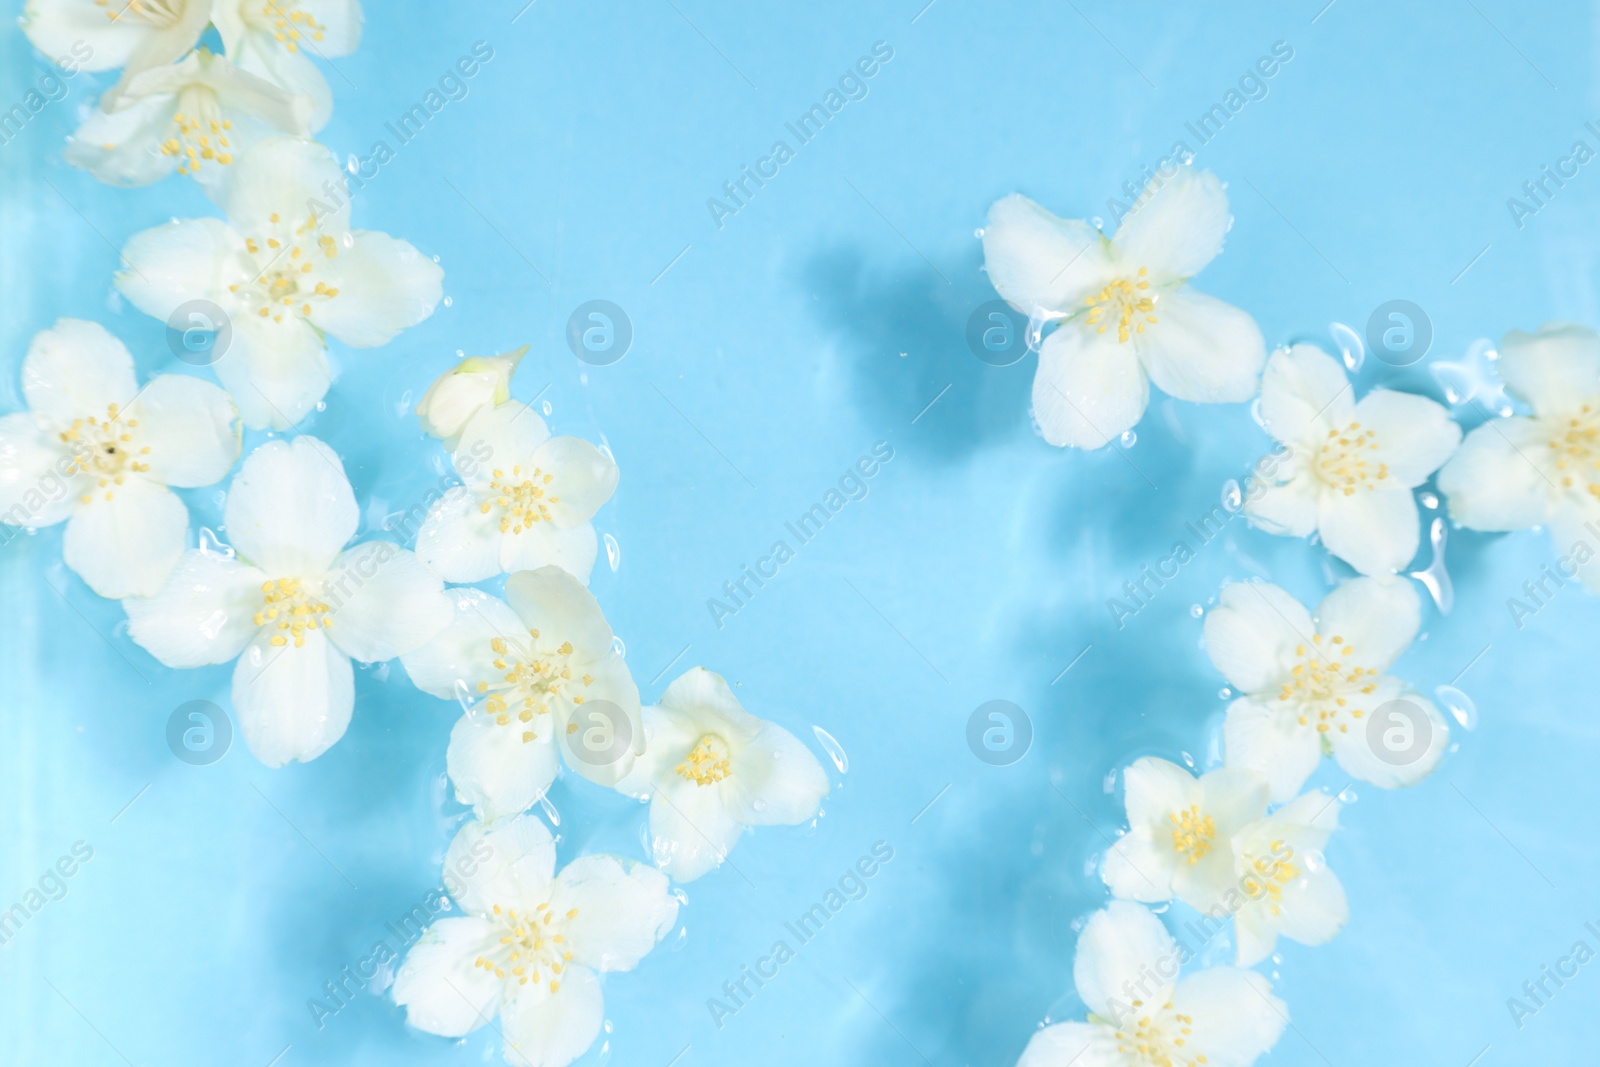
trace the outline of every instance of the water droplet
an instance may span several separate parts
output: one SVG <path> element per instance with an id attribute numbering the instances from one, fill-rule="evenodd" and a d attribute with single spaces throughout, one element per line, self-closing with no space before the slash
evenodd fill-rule
<path id="1" fill-rule="evenodd" d="M 1229 687 L 1225 686 L 1218 690 L 1218 699 L 1226 701 L 1232 698 L 1234 694 L 1233 690 Z"/>
<path id="2" fill-rule="evenodd" d="M 231 546 L 224 544 L 209 527 L 201 527 L 198 538 L 199 550 L 204 555 L 228 559 L 235 559 L 235 553 Z"/>
<path id="3" fill-rule="evenodd" d="M 315 406 L 315 410 L 318 412 L 325 412 L 327 408 L 326 401 L 318 401 Z"/>
<path id="4" fill-rule="evenodd" d="M 1102 789 L 1105 794 L 1110 795 L 1115 792 L 1118 775 L 1118 770 L 1115 767 L 1104 776 L 1102 783 Z"/>
<path id="5" fill-rule="evenodd" d="M 1358 795 L 1353 788 L 1347 787 L 1337 795 L 1339 801 L 1343 804 L 1347 805 L 1355 803 L 1358 799 Z"/>
<path id="6" fill-rule="evenodd" d="M 1365 349 L 1360 335 L 1350 326 L 1337 321 L 1329 324 L 1329 330 L 1347 368 L 1353 373 L 1358 372 L 1364 363 Z"/>
<path id="7" fill-rule="evenodd" d="M 815 736 L 841 774 L 847 773 L 849 765 L 848 757 L 841 745 L 832 735 L 821 727 L 813 725 L 812 729 Z"/>
<path id="8" fill-rule="evenodd" d="M 1043 308 L 1034 308 L 1030 316 L 1026 329 L 1026 343 L 1029 351 L 1037 352 L 1041 350 L 1043 339 L 1043 331 L 1046 324 L 1057 316 Z"/>
<path id="9" fill-rule="evenodd" d="M 353 233 L 346 233 L 343 237 L 341 243 L 347 249 L 353 248 L 354 244 L 354 238 Z M 435 257 L 435 261 L 437 262 L 437 257 Z"/>
<path id="10" fill-rule="evenodd" d="M 1410 572 L 1410 576 L 1420 582 L 1429 592 L 1441 614 L 1449 614 L 1453 607 L 1453 584 L 1445 564 L 1445 552 L 1448 540 L 1448 528 L 1443 517 L 1435 517 L 1430 524 L 1429 537 L 1433 557 L 1425 570 Z"/>
<path id="11" fill-rule="evenodd" d="M 1138 439 L 1135 431 L 1131 429 L 1126 431 L 1120 436 L 1119 441 L 1122 447 L 1126 449 L 1132 448 L 1136 444 Z"/>
<path id="12" fill-rule="evenodd" d="M 1230 478 L 1223 483 L 1220 500 L 1224 509 L 1230 512 L 1237 512 L 1242 506 L 1242 491 L 1238 480 Z"/>
<path id="13" fill-rule="evenodd" d="M 1252 420 L 1265 431 L 1267 428 L 1261 408 L 1261 399 L 1259 395 L 1251 401 L 1249 409 Z"/>
<path id="14" fill-rule="evenodd" d="M 1190 606 L 1189 613 L 1192 618 L 1199 619 L 1204 615 L 1204 609 L 1201 604 L 1195 603 Z"/>
<path id="15" fill-rule="evenodd" d="M 620 546 L 612 534 L 606 533 L 603 537 L 608 563 L 612 571 L 616 572 L 620 565 Z"/>
<path id="16" fill-rule="evenodd" d="M 413 394 L 409 389 L 403 392 L 403 393 L 394 406 L 396 416 L 403 419 L 409 416 L 410 412 Z"/>
<path id="17" fill-rule="evenodd" d="M 1423 506 L 1430 510 L 1436 510 L 1439 506 L 1439 498 L 1433 493 L 1428 491 L 1424 491 L 1419 494 L 1419 499 Z"/>
<path id="18" fill-rule="evenodd" d="M 1475 703 L 1466 693 L 1452 685 L 1440 685 L 1434 691 L 1435 698 L 1448 710 L 1453 718 L 1467 731 L 1475 730 L 1478 724 L 1478 713 Z"/>
<path id="19" fill-rule="evenodd" d="M 614 636 L 613 641 L 613 650 L 620 656 L 626 658 L 626 647 L 620 636 Z"/>
<path id="20" fill-rule="evenodd" d="M 1103 217 L 1095 216 L 1089 220 L 1093 227 L 1098 230 L 1103 230 L 1105 225 Z"/>
<path id="21" fill-rule="evenodd" d="M 447 308 L 453 307 L 453 297 L 449 296 L 445 296 L 442 301 L 443 306 Z"/>
<path id="22" fill-rule="evenodd" d="M 981 240 L 985 234 L 984 228 L 980 227 L 974 230 L 973 233 L 974 237 Z"/>
<path id="23" fill-rule="evenodd" d="M 477 702 L 471 689 L 463 679 L 455 679 L 452 687 L 455 698 L 467 715 L 473 715 L 475 706 Z"/>
<path id="24" fill-rule="evenodd" d="M 560 814 L 548 797 L 548 795 L 541 795 L 538 802 L 542 810 L 549 821 L 555 828 L 561 825 Z"/>
<path id="25" fill-rule="evenodd" d="M 1160 903 L 1150 905 L 1148 909 L 1157 914 L 1164 914 L 1170 909 L 1171 905 L 1170 901 L 1165 901 Z"/>

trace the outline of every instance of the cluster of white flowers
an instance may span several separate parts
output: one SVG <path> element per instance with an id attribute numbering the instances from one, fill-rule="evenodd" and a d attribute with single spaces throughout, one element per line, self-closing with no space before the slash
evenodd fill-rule
<path id="1" fill-rule="evenodd" d="M 311 59 L 349 54 L 363 24 L 358 0 L 29 0 L 23 28 L 44 54 L 57 59 L 87 44 L 91 70 L 124 69 L 67 148 L 67 159 L 110 184 L 143 185 L 176 171 L 199 180 L 227 217 L 173 221 L 130 238 L 115 285 L 138 309 L 162 320 L 197 300 L 214 305 L 232 332 L 213 368 L 225 389 L 188 375 L 163 374 L 138 387 L 131 354 L 99 324 L 67 319 L 37 335 L 21 369 L 28 410 L 0 418 L 0 522 L 32 528 L 65 521 L 63 559 L 100 596 L 122 600 L 131 639 L 169 668 L 234 662 L 231 700 L 242 738 L 268 767 L 318 758 L 345 734 L 356 703 L 352 665 L 399 658 L 418 689 L 463 706 L 445 760 L 459 800 L 474 809 L 446 853 L 446 883 L 463 915 L 435 922 L 399 967 L 392 995 L 417 1029 L 458 1038 L 501 1017 L 505 1059 L 522 1067 L 563 1067 L 588 1049 L 603 1028 L 599 972 L 632 969 L 677 922 L 678 898 L 669 890 L 720 866 L 748 826 L 801 824 L 815 818 L 831 784 L 819 760 L 792 732 L 747 713 L 721 676 L 692 667 L 644 708 L 621 649 L 587 584 L 599 547 L 591 520 L 616 489 L 619 471 L 609 452 L 577 438 L 552 436 L 541 416 L 511 397 L 511 377 L 526 350 L 462 361 L 433 382 L 416 413 L 449 450 L 461 482 L 432 504 L 411 552 L 390 540 L 356 540 L 362 514 L 339 455 L 315 436 L 280 437 L 320 404 L 332 380 L 326 338 L 357 348 L 381 346 L 431 315 L 442 298 L 442 269 L 404 240 L 351 228 L 345 184 L 330 150 L 309 139 L 331 114 L 329 86 Z M 555 872 L 555 840 L 529 809 L 544 799 L 563 763 L 580 777 L 649 804 L 650 863 L 585 854 Z M 172 490 L 218 484 L 240 457 L 244 429 L 273 431 L 241 464 L 226 493 L 223 530 L 230 544 L 189 549 L 189 512 Z M 503 595 L 454 585 L 503 578 Z M 213 26 L 226 54 L 198 45 Z"/>
<path id="2" fill-rule="evenodd" d="M 1144 414 L 1150 380 L 1178 399 L 1204 402 L 1259 400 L 1259 421 L 1280 446 L 1272 475 L 1242 494 L 1242 511 L 1253 526 L 1277 535 L 1312 537 L 1359 574 L 1331 590 L 1314 614 L 1280 587 L 1260 581 L 1226 584 L 1204 623 L 1204 643 L 1213 663 L 1238 694 L 1226 711 L 1222 766 L 1199 776 L 1164 760 L 1143 757 L 1122 775 L 1128 830 L 1106 854 L 1101 874 L 1116 901 L 1090 919 L 1080 939 L 1074 974 L 1090 1022 L 1049 1025 L 1035 1034 L 1021 1060 L 1027 1067 L 1252 1062 L 1271 1048 L 1287 1022 L 1287 1010 L 1259 973 L 1216 967 L 1177 980 L 1193 949 L 1173 940 L 1145 905 L 1180 899 L 1219 926 L 1232 918 L 1236 967 L 1251 968 L 1272 954 L 1278 935 L 1312 946 L 1333 938 L 1348 917 L 1347 898 L 1322 853 L 1340 812 L 1337 797 L 1300 790 L 1325 756 L 1352 778 L 1385 788 L 1413 785 L 1436 769 L 1449 742 L 1449 724 L 1430 700 L 1388 671 L 1420 631 L 1422 603 L 1403 571 L 1418 552 L 1421 522 L 1414 491 L 1435 474 L 1453 520 L 1466 527 L 1501 532 L 1549 524 L 1563 555 L 1563 573 L 1600 592 L 1600 565 L 1590 565 L 1600 534 L 1600 334 L 1564 323 L 1505 337 L 1497 361 L 1505 389 L 1531 413 L 1491 419 L 1465 436 L 1444 406 L 1428 398 L 1379 388 L 1357 401 L 1343 366 L 1315 345 L 1297 344 L 1266 355 L 1260 331 L 1246 313 L 1188 290 L 1186 281 L 1218 253 L 1232 221 L 1221 181 L 1185 166 L 1150 187 L 1111 239 L 1086 221 L 1060 219 L 1018 194 L 994 203 L 983 238 L 987 270 L 998 292 L 1043 335 L 1032 396 L 1035 422 L 1049 444 L 1096 449 L 1123 436 Z"/>

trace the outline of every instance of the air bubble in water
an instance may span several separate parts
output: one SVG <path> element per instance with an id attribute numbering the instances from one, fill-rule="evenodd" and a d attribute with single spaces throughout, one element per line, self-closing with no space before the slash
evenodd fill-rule
<path id="1" fill-rule="evenodd" d="M 1466 730 L 1471 731 L 1477 728 L 1478 714 L 1475 703 L 1466 693 L 1452 685 L 1439 685 L 1434 692 L 1435 698 L 1448 710 L 1453 718 Z"/>
<path id="2" fill-rule="evenodd" d="M 849 765 L 848 757 L 841 745 L 830 733 L 819 726 L 814 725 L 812 729 L 815 736 L 841 774 L 847 773 Z"/>
<path id="3" fill-rule="evenodd" d="M 1433 493 L 1428 491 L 1424 491 L 1419 494 L 1419 499 L 1423 506 L 1430 510 L 1436 510 L 1439 506 L 1439 498 Z"/>
<path id="4" fill-rule="evenodd" d="M 626 648 L 621 636 L 613 636 L 613 650 L 621 657 L 626 657 Z"/>
<path id="5" fill-rule="evenodd" d="M 1220 502 L 1226 511 L 1237 512 L 1242 506 L 1242 492 L 1239 482 L 1235 479 L 1228 479 L 1222 486 Z"/>
<path id="6" fill-rule="evenodd" d="M 1359 371 L 1364 363 L 1365 351 L 1363 342 L 1359 334 L 1349 326 L 1340 322 L 1331 322 L 1329 326 L 1329 331 L 1341 353 L 1344 363 L 1352 373 Z"/>
<path id="7" fill-rule="evenodd" d="M 456 679 L 453 684 L 453 694 L 465 713 L 472 716 L 476 703 L 475 696 L 466 682 L 461 679 Z"/>
<path id="8" fill-rule="evenodd" d="M 550 417 L 553 413 L 553 406 L 550 401 L 547 400 L 542 403 L 542 409 L 543 413 L 546 417 Z"/>
<path id="9" fill-rule="evenodd" d="M 1189 613 L 1192 618 L 1198 619 L 1202 617 L 1204 613 L 1204 609 L 1201 604 L 1195 603 L 1190 606 Z"/>
<path id="10" fill-rule="evenodd" d="M 1137 443 L 1137 434 L 1131 429 L 1126 431 L 1120 436 L 1119 441 L 1122 447 L 1126 449 L 1131 448 Z"/>
<path id="11" fill-rule="evenodd" d="M 442 301 L 443 306 L 447 308 L 453 307 L 453 297 L 449 296 L 445 296 Z"/>

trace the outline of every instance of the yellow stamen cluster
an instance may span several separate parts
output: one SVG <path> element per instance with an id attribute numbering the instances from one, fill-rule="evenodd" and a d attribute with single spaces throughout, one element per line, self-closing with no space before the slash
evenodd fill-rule
<path id="1" fill-rule="evenodd" d="M 1144 332 L 1147 324 L 1154 324 L 1159 321 L 1154 313 L 1154 302 L 1148 294 L 1150 287 L 1147 268 L 1140 266 L 1135 280 L 1115 279 L 1098 293 L 1087 298 L 1085 303 L 1090 309 L 1085 320 L 1088 324 L 1095 325 L 1098 333 L 1105 333 L 1114 319 L 1120 343 L 1127 343 L 1134 334 Z"/>
<path id="2" fill-rule="evenodd" d="M 731 776 L 731 768 L 726 745 L 721 738 L 709 734 L 701 737 L 682 762 L 675 767 L 675 771 L 679 776 L 700 786 L 712 785 Z"/>
<path id="3" fill-rule="evenodd" d="M 211 90 L 192 86 L 182 94 L 191 98 L 190 104 L 210 112 L 209 116 L 196 115 L 185 111 L 176 112 L 173 117 L 172 135 L 160 147 L 162 154 L 179 159 L 178 173 L 188 175 L 198 174 L 204 161 L 224 166 L 233 163 L 233 155 L 227 150 L 232 146 L 228 135 L 232 128 L 232 122 L 220 116 L 220 109 Z M 209 107 L 198 98 L 202 94 L 209 96 Z"/>
<path id="4" fill-rule="evenodd" d="M 1320 634 L 1313 637 L 1314 645 L 1309 649 L 1303 643 L 1297 646 L 1296 655 L 1301 660 L 1291 670 L 1289 679 L 1282 683 L 1278 699 L 1285 702 L 1298 701 L 1304 706 L 1315 705 L 1317 731 L 1324 734 L 1336 726 L 1341 733 L 1348 733 L 1348 724 L 1337 721 L 1339 714 L 1346 710 L 1354 720 L 1364 717 L 1365 709 L 1349 706 L 1350 699 L 1370 695 L 1376 690 L 1376 682 L 1365 680 L 1375 678 L 1379 673 L 1378 669 L 1345 665 L 1345 661 L 1354 657 L 1356 651 L 1340 636 L 1325 638 Z M 1298 720 L 1301 726 L 1311 724 L 1307 710 L 1301 710 Z"/>
<path id="5" fill-rule="evenodd" d="M 1172 836 L 1174 850 L 1186 856 L 1188 864 L 1193 865 L 1212 850 L 1216 831 L 1214 819 L 1211 815 L 1202 813 L 1197 805 L 1192 805 L 1188 808 L 1168 815 L 1173 825 Z"/>
<path id="6" fill-rule="evenodd" d="M 303 647 L 306 632 L 331 628 L 330 606 L 310 594 L 298 578 L 280 578 L 266 581 L 262 586 L 263 606 L 252 618 L 257 628 L 272 624 L 277 631 L 269 640 L 274 647 L 285 647 L 292 638 L 294 647 Z"/>
<path id="7" fill-rule="evenodd" d="M 282 323 L 286 315 L 311 318 L 315 306 L 337 297 L 341 290 L 316 277 L 319 267 L 339 255 L 339 242 L 331 235 L 320 233 L 320 223 L 314 211 L 298 224 L 290 225 L 276 212 L 269 216 L 260 237 L 246 237 L 244 249 L 250 257 L 266 257 L 251 284 L 230 284 L 229 290 L 257 303 L 255 315 Z"/>
<path id="8" fill-rule="evenodd" d="M 1588 404 L 1583 404 L 1577 415 L 1568 418 L 1547 442 L 1563 489 L 1576 489 L 1578 479 L 1582 480 L 1581 492 L 1595 499 L 1600 499 L 1600 415 Z"/>
<path id="9" fill-rule="evenodd" d="M 576 907 L 559 917 L 549 903 L 540 903 L 532 913 L 519 914 L 518 910 L 493 906 L 493 916 L 506 930 L 499 939 L 500 947 L 476 958 L 473 967 L 481 968 L 506 981 L 515 980 L 519 985 L 538 984 L 549 973 L 549 991 L 555 994 L 560 988 L 560 976 L 573 957 L 563 930 L 566 924 L 580 914 Z"/>
<path id="10" fill-rule="evenodd" d="M 1192 1031 L 1193 1017 L 1175 1012 L 1170 1001 L 1154 1011 L 1147 1011 L 1142 1000 L 1132 1000 L 1132 1008 L 1139 1014 L 1130 1027 L 1124 1023 L 1115 1033 L 1119 1051 L 1130 1064 L 1138 1064 L 1142 1067 L 1200 1067 L 1209 1061 L 1203 1054 L 1186 1055 L 1184 1047 Z"/>
<path id="11" fill-rule="evenodd" d="M 500 532 L 518 534 L 538 523 L 552 521 L 548 505 L 560 502 L 559 498 L 551 493 L 548 488 L 554 476 L 537 467 L 524 477 L 521 465 L 513 466 L 509 477 L 503 469 L 494 469 L 490 487 L 493 497 L 480 502 L 480 513 L 488 515 L 495 506 L 501 509 Z"/>
<path id="12" fill-rule="evenodd" d="M 1384 462 L 1371 462 L 1368 454 L 1380 449 L 1374 430 L 1362 428 L 1360 422 L 1352 422 L 1343 429 L 1330 429 L 1318 456 L 1317 467 L 1324 481 L 1345 495 L 1352 495 L 1359 489 L 1374 490 L 1389 478 L 1389 469 Z"/>
<path id="13" fill-rule="evenodd" d="M 1275 917 L 1282 913 L 1281 901 L 1284 886 L 1300 877 L 1300 869 L 1290 861 L 1294 851 L 1279 840 L 1271 843 L 1270 847 L 1273 854 L 1282 854 L 1282 859 L 1277 856 L 1254 858 L 1251 864 L 1253 871 L 1241 880 L 1241 886 L 1252 900 L 1265 900 L 1271 915 Z"/>
<path id="14" fill-rule="evenodd" d="M 150 455 L 151 447 L 138 445 L 132 432 L 140 425 L 137 419 L 123 419 L 119 405 L 109 404 L 104 419 L 94 416 L 75 419 L 68 428 L 58 433 L 59 440 L 71 449 L 73 457 L 65 472 L 69 476 L 83 474 L 96 478 L 98 488 L 108 501 L 113 499 L 114 487 L 124 485 L 126 472 L 143 473 L 150 471 L 150 463 L 136 457 Z M 80 495 L 80 503 L 88 504 L 93 498 L 93 494 Z"/>
<path id="15" fill-rule="evenodd" d="M 578 687 L 586 688 L 594 683 L 594 677 L 586 673 L 575 678 L 571 662 L 574 649 L 570 642 L 564 642 L 553 650 L 538 652 L 539 631 L 531 628 L 528 632 L 531 642 L 525 646 L 496 636 L 490 640 L 493 668 L 502 673 L 496 678 L 480 680 L 475 688 L 479 694 L 489 694 L 485 702 L 485 712 L 494 716 L 498 726 L 510 726 L 514 719 L 525 727 L 533 723 L 536 715 L 550 714 L 553 701 L 568 699 L 574 704 L 582 704 L 585 699 Z M 528 744 L 536 740 L 537 731 L 524 728 L 521 741 Z M 576 729 L 576 723 L 571 723 L 568 731 Z"/>
<path id="16" fill-rule="evenodd" d="M 308 37 L 315 41 L 323 41 L 327 27 L 292 2 L 281 0 L 267 0 L 259 9 L 259 17 L 251 20 L 270 31 L 275 39 L 291 53 L 297 52 L 302 39 Z"/>
<path id="17" fill-rule="evenodd" d="M 132 16 L 160 28 L 167 28 L 177 21 L 184 0 L 116 0 L 92 0 L 110 22 L 115 22 L 125 16 Z"/>

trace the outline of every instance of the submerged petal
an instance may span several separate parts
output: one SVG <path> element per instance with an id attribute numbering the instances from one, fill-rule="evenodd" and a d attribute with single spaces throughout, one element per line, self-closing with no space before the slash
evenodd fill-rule
<path id="1" fill-rule="evenodd" d="M 499 928 L 489 920 L 474 916 L 443 918 L 432 923 L 408 952 L 395 977 L 392 994 L 396 1004 L 406 1009 L 407 1023 L 425 1032 L 448 1037 L 462 1037 L 489 1022 L 497 1013 L 505 982 L 488 969 L 475 966 L 475 960 L 498 945 Z"/>
<path id="2" fill-rule="evenodd" d="M 98 323 L 74 319 L 60 319 L 53 328 L 36 333 L 24 359 L 21 376 L 24 395 L 31 410 L 61 429 L 69 429 L 77 418 L 105 420 L 110 412 L 127 406 L 137 393 L 132 356 L 122 342 Z"/>
<path id="3" fill-rule="evenodd" d="M 1121 435 L 1141 419 L 1148 400 L 1148 382 L 1143 367 L 1130 346 L 1118 343 L 1112 336 L 1092 332 L 1092 328 L 1069 322 L 1054 332 L 1044 341 L 1032 389 L 1033 413 L 1045 440 L 1052 445 L 1096 449 Z"/>
<path id="4" fill-rule="evenodd" d="M 189 515 L 182 501 L 168 488 L 135 475 L 106 490 L 92 489 L 88 503 L 80 504 L 68 522 L 63 539 L 63 560 L 100 596 L 110 599 L 154 596 L 159 590 L 184 551 Z"/>
<path id="5" fill-rule="evenodd" d="M 225 511 L 225 526 L 232 545 L 242 557 L 276 577 L 316 578 L 324 574 L 355 531 L 359 514 L 354 495 L 337 453 L 315 437 L 303 436 L 290 441 L 274 440 L 262 445 L 248 457 L 230 486 Z"/>
<path id="6" fill-rule="evenodd" d="M 602 972 L 632 970 L 676 923 L 678 904 L 665 874 L 653 867 L 606 854 L 580 856 L 560 872 L 552 896 L 552 908 L 560 914 L 576 908 L 564 929 L 576 963 Z"/>
<path id="7" fill-rule="evenodd" d="M 1212 171 L 1196 171 L 1190 166 L 1179 166 L 1173 178 L 1153 180 L 1121 224 L 1111 242 L 1118 262 L 1126 267 L 1148 267 L 1153 281 L 1159 284 L 1193 277 L 1219 253 L 1232 221 L 1227 195 L 1219 178 Z"/>
<path id="8" fill-rule="evenodd" d="M 266 766 L 279 767 L 293 760 L 310 761 L 329 749 L 347 731 L 353 707 L 353 671 L 348 657 L 332 645 L 322 630 L 306 632 L 302 641 L 274 646 L 274 631 L 263 628 L 240 656 L 233 675 L 232 700 L 241 732 L 253 755 Z"/>
<path id="9" fill-rule="evenodd" d="M 183 554 L 157 595 L 122 601 L 129 620 L 129 637 L 162 663 L 173 668 L 189 668 L 227 662 L 239 655 L 259 628 L 252 618 L 262 603 L 261 586 L 267 577 L 258 569 L 221 555 L 191 550 Z"/>
<path id="10" fill-rule="evenodd" d="M 1242 402 L 1255 396 L 1267 352 L 1260 329 L 1247 312 L 1187 287 L 1165 294 L 1154 307 L 1159 321 L 1142 333 L 1134 334 L 1132 342 L 1152 382 L 1166 394 L 1187 401 L 1207 403 Z"/>
<path id="11" fill-rule="evenodd" d="M 1078 310 L 1092 293 L 1100 289 L 1110 278 L 1109 246 L 1100 232 L 1083 220 L 1059 219 L 1031 199 L 1014 193 L 992 204 L 983 236 L 985 267 L 996 290 L 1012 306 L 1027 316 L 1040 312 L 1064 314 Z"/>

